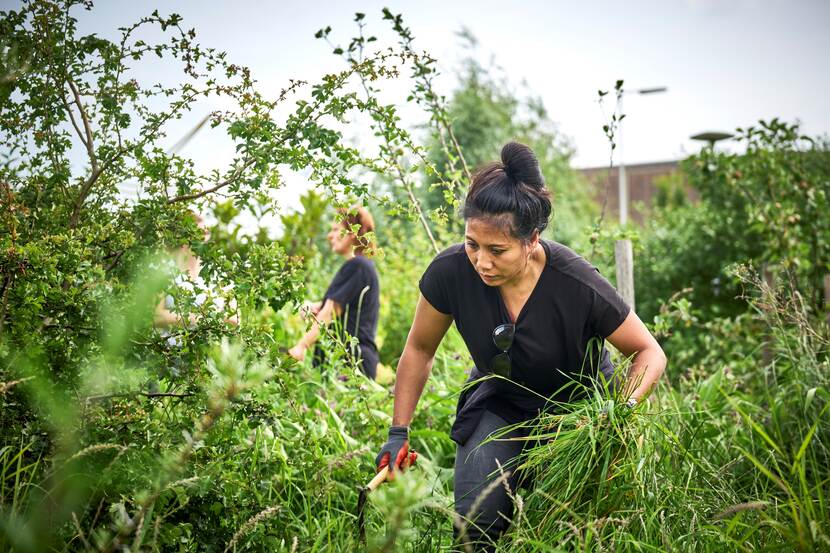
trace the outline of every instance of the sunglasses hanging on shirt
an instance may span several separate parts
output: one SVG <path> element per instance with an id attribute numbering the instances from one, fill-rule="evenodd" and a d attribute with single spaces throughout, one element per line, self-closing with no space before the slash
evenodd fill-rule
<path id="1" fill-rule="evenodd" d="M 494 345 L 502 352 L 492 358 L 490 365 L 490 369 L 492 373 L 505 378 L 510 379 L 512 374 L 512 363 L 508 351 L 513 343 L 515 332 L 515 324 L 509 323 L 497 325 L 493 332 L 492 336 Z"/>

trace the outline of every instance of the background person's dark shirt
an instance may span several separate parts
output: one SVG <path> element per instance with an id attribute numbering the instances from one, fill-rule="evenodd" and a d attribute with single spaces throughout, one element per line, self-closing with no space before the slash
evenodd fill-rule
<path id="1" fill-rule="evenodd" d="M 490 379 L 470 387 L 460 396 L 456 420 L 450 437 L 463 444 L 475 428 L 484 409 L 492 411 L 513 424 L 535 416 L 554 402 L 571 401 L 581 396 L 585 386 L 601 370 L 606 374 L 613 368 L 603 340 L 616 330 L 629 313 L 629 308 L 610 283 L 582 257 L 559 243 L 542 240 L 546 263 L 535 287 L 516 320 L 516 334 L 509 352 L 512 362 L 512 380 L 534 392 L 529 392 L 518 385 L 498 379 Z M 419 284 L 422 295 L 438 311 L 452 316 L 475 364 L 470 381 L 486 375 L 493 357 L 500 352 L 493 343 L 492 334 L 495 327 L 511 320 L 498 288 L 486 285 L 468 259 L 463 243 L 451 247 L 437 255 L 425 272 Z"/>
<path id="2" fill-rule="evenodd" d="M 359 344 L 359 350 L 364 373 L 372 379 L 376 377 L 376 369 L 379 358 L 375 340 L 379 308 L 379 280 L 373 261 L 361 255 L 357 255 L 342 265 L 331 282 L 323 298 L 323 302 L 330 299 L 339 304 L 343 310 L 337 321 L 349 335 L 357 337 Z M 319 353 L 315 350 L 315 359 Z"/>

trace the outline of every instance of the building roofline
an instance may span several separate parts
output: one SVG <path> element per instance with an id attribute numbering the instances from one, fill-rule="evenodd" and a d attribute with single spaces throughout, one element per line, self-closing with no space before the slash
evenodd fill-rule
<path id="1" fill-rule="evenodd" d="M 679 159 L 677 160 L 671 160 L 625 164 L 626 168 L 632 168 L 656 166 L 664 166 L 679 165 L 684 159 Z M 619 164 L 615 163 L 611 168 L 607 165 L 587 167 L 574 167 L 574 170 L 581 171 L 594 171 L 607 170 L 611 169 L 614 170 L 619 168 Z"/>

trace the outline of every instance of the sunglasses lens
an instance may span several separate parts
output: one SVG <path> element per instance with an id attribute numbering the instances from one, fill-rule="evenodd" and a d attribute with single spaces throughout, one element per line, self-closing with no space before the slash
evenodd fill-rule
<path id="1" fill-rule="evenodd" d="M 509 355 L 506 353 L 500 353 L 492 359 L 491 366 L 492 372 L 497 375 L 507 378 L 510 378 L 511 374 L 511 361 Z"/>
<path id="2" fill-rule="evenodd" d="M 493 332 L 493 339 L 495 346 L 503 351 L 505 351 L 511 347 L 515 333 L 515 325 L 511 324 L 502 324 L 495 328 Z"/>

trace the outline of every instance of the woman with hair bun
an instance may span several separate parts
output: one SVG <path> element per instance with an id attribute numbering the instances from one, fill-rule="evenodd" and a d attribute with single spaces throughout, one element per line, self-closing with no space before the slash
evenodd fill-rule
<path id="1" fill-rule="evenodd" d="M 370 213 L 364 207 L 357 206 L 339 210 L 340 219 L 334 222 L 327 237 L 333 252 L 345 259 L 326 291 L 322 300 L 307 307 L 307 314 L 313 318 L 310 330 L 288 351 L 291 356 L 300 361 L 304 360 L 306 352 L 319 338 L 320 326 L 330 323 L 335 318 L 339 320 L 339 326 L 345 333 L 358 339 L 358 346 L 351 354 L 360 360 L 362 371 L 371 379 L 375 379 L 379 357 L 375 339 L 379 308 L 379 280 L 373 261 L 366 256 L 372 254 L 371 234 L 374 230 L 374 221 Z M 320 348 L 314 348 L 314 365 L 320 365 L 326 356 Z"/>
<path id="2" fill-rule="evenodd" d="M 503 468 L 512 469 L 525 441 L 515 439 L 528 435 L 520 428 L 511 429 L 501 440 L 486 440 L 506 427 L 532 419 L 560 402 L 577 400 L 597 373 L 613 374 L 613 366 L 604 345 L 605 339 L 632 361 L 622 392 L 630 408 L 647 396 L 663 372 L 667 361 L 658 343 L 606 279 L 591 264 L 564 245 L 539 238 L 550 220 L 551 199 L 535 155 L 528 146 L 513 142 L 502 147 L 501 160 L 481 168 L 474 176 L 464 204 L 465 243 L 454 245 L 436 256 L 418 283 L 421 293 L 407 342 L 397 368 L 393 417 L 388 439 L 375 460 L 379 470 L 388 465 L 394 471 L 406 467 L 409 425 L 431 368 L 436 349 L 454 321 L 475 363 L 466 388 L 460 397 L 451 437 L 457 444 L 454 487 L 456 511 L 466 524 L 461 540 L 477 549 L 492 550 L 512 516 L 512 501 L 504 485 L 488 486 Z M 505 484 L 514 491 L 519 477 L 513 470 Z"/>

